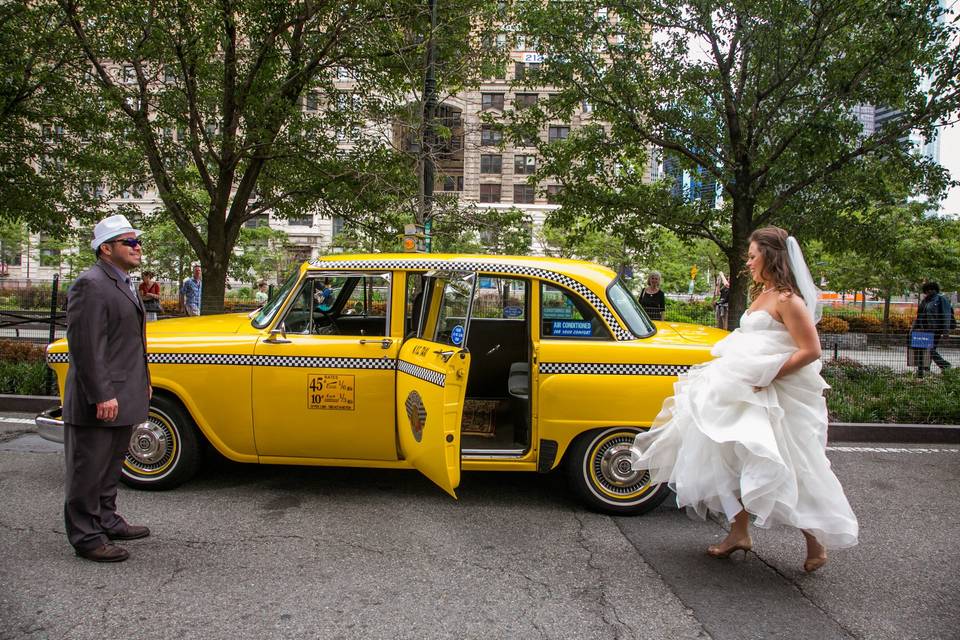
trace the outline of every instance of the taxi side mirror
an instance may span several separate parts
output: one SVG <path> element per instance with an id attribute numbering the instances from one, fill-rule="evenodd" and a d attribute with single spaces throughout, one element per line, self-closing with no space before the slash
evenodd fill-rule
<path id="1" fill-rule="evenodd" d="M 291 340 L 286 338 L 285 324 L 282 321 L 279 325 L 270 331 L 270 335 L 264 342 L 272 344 L 280 344 L 291 343 Z"/>

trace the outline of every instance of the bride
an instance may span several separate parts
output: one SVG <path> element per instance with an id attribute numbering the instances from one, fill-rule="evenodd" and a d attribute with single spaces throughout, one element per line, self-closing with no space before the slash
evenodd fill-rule
<path id="1" fill-rule="evenodd" d="M 828 386 L 820 376 L 820 347 L 815 325 L 819 320 L 818 293 L 796 240 L 780 228 L 768 227 L 756 230 L 750 237 L 747 266 L 753 279 L 752 302 L 738 328 L 713 347 L 714 360 L 693 368 L 675 384 L 675 395 L 665 401 L 652 429 L 637 436 L 632 449 L 633 469 L 649 469 L 652 483 L 668 483 L 677 495 L 677 504 L 703 519 L 708 511 L 724 514 L 731 523 L 730 533 L 720 544 L 707 547 L 708 555 L 725 559 L 738 550 L 746 553 L 753 547 L 748 527 L 751 514 L 757 527 L 785 524 L 800 529 L 807 543 L 804 571 L 813 572 L 827 563 L 826 548 L 843 548 L 857 545 L 858 523 L 826 456 L 827 412 L 823 392 Z"/>

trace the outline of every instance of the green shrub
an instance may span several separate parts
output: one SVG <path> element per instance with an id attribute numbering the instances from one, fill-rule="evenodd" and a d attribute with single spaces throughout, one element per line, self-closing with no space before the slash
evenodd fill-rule
<path id="1" fill-rule="evenodd" d="M 823 376 L 832 387 L 827 396 L 827 403 L 831 421 L 844 422 L 909 423 L 924 424 L 960 424 L 960 371 L 952 369 L 940 374 L 931 374 L 921 378 L 896 372 L 887 367 L 864 365 L 841 360 L 827 363 L 823 370 Z"/>
<path id="2" fill-rule="evenodd" d="M 45 383 L 47 367 L 44 361 L 24 362 L 17 362 L 6 360 L 0 360 L 0 393 L 5 394 L 32 395 L 46 395 Z"/>

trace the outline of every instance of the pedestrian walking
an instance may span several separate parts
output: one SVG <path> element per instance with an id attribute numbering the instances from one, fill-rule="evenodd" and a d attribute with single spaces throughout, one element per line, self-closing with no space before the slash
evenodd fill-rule
<path id="1" fill-rule="evenodd" d="M 911 328 L 911 348 L 914 348 L 914 338 L 915 332 L 922 332 L 932 334 L 932 345 L 927 348 L 929 354 L 919 353 L 915 359 L 917 366 L 917 376 L 921 377 L 930 371 L 930 360 L 936 363 L 942 371 L 948 369 L 952 366 L 938 351 L 940 341 L 948 336 L 955 323 L 952 307 L 948 299 L 940 293 L 940 288 L 938 282 L 930 281 L 923 284 L 921 289 L 924 297 L 919 303 L 917 316 Z"/>
<path id="2" fill-rule="evenodd" d="M 704 519 L 708 512 L 724 514 L 731 523 L 730 532 L 720 544 L 708 546 L 708 555 L 724 559 L 739 551 L 746 553 L 753 547 L 748 525 L 751 517 L 760 528 L 782 523 L 801 530 L 807 544 L 803 570 L 810 573 L 827 564 L 827 547 L 842 548 L 858 544 L 858 523 L 826 456 L 827 410 L 822 391 L 828 387 L 820 375 L 820 346 L 815 325 L 820 318 L 819 295 L 796 240 L 780 228 L 768 227 L 756 230 L 750 237 L 747 265 L 754 281 L 752 302 L 736 329 L 713 347 L 715 359 L 680 376 L 675 396 L 666 400 L 653 428 L 636 436 L 632 451 L 634 470 L 650 469 L 650 484 L 667 483 L 673 489 L 679 506 Z"/>
<path id="3" fill-rule="evenodd" d="M 719 272 L 715 282 L 714 297 L 714 305 L 716 324 L 717 328 L 727 329 L 728 325 L 729 295 L 729 281 L 722 272 Z"/>
<path id="4" fill-rule="evenodd" d="M 138 288 L 140 297 L 147 315 L 147 320 L 156 320 L 159 313 L 162 313 L 162 308 L 160 302 L 160 289 L 159 284 L 155 279 L 155 274 L 149 270 L 142 273 L 142 280 Z"/>
<path id="5" fill-rule="evenodd" d="M 268 300 L 268 285 L 265 281 L 261 281 L 258 285 L 258 290 L 255 295 L 255 300 L 257 305 L 260 306 L 264 305 Z"/>
<path id="6" fill-rule="evenodd" d="M 68 539 L 78 556 L 97 562 L 118 562 L 128 559 L 129 552 L 112 541 L 142 538 L 150 534 L 148 527 L 129 524 L 117 511 L 117 485 L 134 424 L 146 422 L 152 392 L 146 356 L 145 312 L 128 273 L 140 265 L 142 254 L 139 230 L 133 228 L 124 215 L 113 215 L 96 224 L 91 244 L 98 261 L 79 276 L 67 294 L 67 336 L 69 347 L 69 366 L 65 386 L 63 410 L 66 473 L 64 517 Z"/>
<path id="7" fill-rule="evenodd" d="M 202 288 L 202 270 L 200 265 L 194 265 L 192 277 L 186 279 L 182 284 L 180 291 L 180 306 L 187 316 L 200 316 L 200 311 Z"/>

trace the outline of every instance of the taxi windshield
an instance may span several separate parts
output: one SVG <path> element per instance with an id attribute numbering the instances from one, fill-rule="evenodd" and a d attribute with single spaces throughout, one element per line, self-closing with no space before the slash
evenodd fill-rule
<path id="1" fill-rule="evenodd" d="M 609 300 L 620 317 L 627 325 L 631 332 L 638 337 L 646 337 L 656 332 L 655 326 L 630 293 L 628 289 L 618 277 L 610 286 L 607 293 Z"/>
<path id="2" fill-rule="evenodd" d="M 284 283 L 263 306 L 256 313 L 253 317 L 252 325 L 256 328 L 261 329 L 267 326 L 276 312 L 287 298 L 292 288 L 296 285 L 299 280 L 300 271 L 298 266 Z"/>

